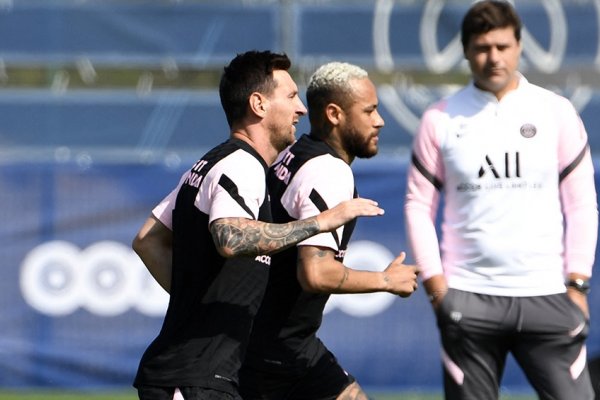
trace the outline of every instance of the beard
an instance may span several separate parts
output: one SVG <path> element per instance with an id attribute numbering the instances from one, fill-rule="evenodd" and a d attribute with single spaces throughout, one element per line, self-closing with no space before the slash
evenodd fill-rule
<path id="1" fill-rule="evenodd" d="M 270 137 L 270 142 L 273 147 L 279 152 L 283 151 L 285 149 L 289 146 L 295 141 L 295 137 L 293 132 L 293 128 L 291 129 L 288 127 L 282 128 L 284 127 L 280 127 L 272 130 Z"/>
<path id="2" fill-rule="evenodd" d="M 378 151 L 378 148 L 376 144 L 372 144 L 371 141 L 375 135 L 365 136 L 353 128 L 349 128 L 343 135 L 343 145 L 349 155 L 359 158 L 370 158 L 376 155 Z"/>

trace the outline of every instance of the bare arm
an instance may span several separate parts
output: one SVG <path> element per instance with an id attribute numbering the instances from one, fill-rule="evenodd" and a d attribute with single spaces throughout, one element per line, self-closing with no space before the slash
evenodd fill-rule
<path id="1" fill-rule="evenodd" d="M 366 199 L 355 199 L 344 203 L 314 217 L 285 224 L 277 224 L 267 223 L 241 218 L 224 218 L 214 221 L 211 225 L 211 232 L 219 250 L 226 257 L 267 254 L 282 250 L 318 233 L 332 230 L 359 216 L 368 216 L 383 215 L 383 210 L 378 207 L 376 202 Z M 170 292 L 172 264 L 172 231 L 152 215 L 146 221 L 134 239 L 132 244 L 133 248 L 157 282 L 168 292 Z"/>
<path id="2" fill-rule="evenodd" d="M 415 266 L 402 264 L 406 255 L 402 253 L 383 271 L 363 271 L 349 268 L 334 258 L 334 251 L 328 248 L 313 246 L 298 246 L 298 268 L 297 273 L 299 282 L 304 290 L 312 292 L 329 293 L 355 293 L 388 292 L 405 297 L 410 296 L 417 288 L 417 270 Z"/>
<path id="3" fill-rule="evenodd" d="M 138 233 L 133 240 L 132 247 L 156 281 L 168 292 L 170 292 L 172 264 L 172 231 L 152 215 L 145 222 Z"/>
<path id="4" fill-rule="evenodd" d="M 437 309 L 446 294 L 448 290 L 447 280 L 443 274 L 439 274 L 431 277 L 423 282 L 423 284 L 428 295 L 430 302 L 435 310 Z"/>
<path id="5" fill-rule="evenodd" d="M 367 199 L 357 198 L 345 202 L 314 217 L 282 224 L 267 223 L 243 218 L 223 218 L 213 221 L 210 227 L 214 242 L 220 254 L 225 257 L 248 256 L 263 254 L 271 254 L 288 248 L 307 238 L 319 233 L 331 231 L 359 216 L 374 216 L 383 215 L 383 210 L 377 206 L 377 202 Z"/>

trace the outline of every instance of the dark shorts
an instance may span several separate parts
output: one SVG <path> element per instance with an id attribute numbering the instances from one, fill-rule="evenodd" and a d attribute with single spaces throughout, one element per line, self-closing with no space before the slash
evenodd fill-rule
<path id="1" fill-rule="evenodd" d="M 437 319 L 440 330 L 443 349 L 442 356 L 444 364 L 444 385 L 447 399 L 498 399 L 500 383 L 508 353 L 512 354 L 538 395 L 540 399 L 571 400 L 594 400 L 594 395 L 586 360 L 585 340 L 589 330 L 589 323 L 582 312 L 565 293 L 546 296 L 524 297 L 510 297 L 483 295 L 451 289 L 443 300 L 437 312 Z"/>
<path id="2" fill-rule="evenodd" d="M 317 362 L 314 366 L 303 369 L 270 366 L 263 369 L 244 364 L 240 372 L 240 394 L 244 400 L 335 400 L 344 389 L 356 380 L 341 367 L 332 353 L 326 352 Z"/>
<path id="3" fill-rule="evenodd" d="M 207 388 L 197 387 L 180 387 L 180 391 L 183 396 L 184 400 L 242 400 L 238 395 L 234 395 L 221 391 Z M 138 395 L 140 400 L 173 400 L 176 387 L 164 387 L 142 386 L 138 388 Z"/>

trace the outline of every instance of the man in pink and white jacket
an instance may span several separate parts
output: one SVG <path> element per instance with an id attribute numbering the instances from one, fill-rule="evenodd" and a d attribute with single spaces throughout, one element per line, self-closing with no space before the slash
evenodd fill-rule
<path id="1" fill-rule="evenodd" d="M 472 72 L 472 81 L 461 90 L 431 106 L 424 114 L 414 142 L 405 206 L 409 242 L 424 285 L 435 311 L 441 338 L 446 399 L 497 399 L 507 355 L 512 354 L 541 399 L 593 399 L 594 395 L 586 362 L 585 340 L 589 329 L 589 310 L 587 300 L 597 237 L 598 218 L 593 166 L 584 126 L 573 106 L 567 99 L 528 82 L 517 70 L 521 52 L 521 20 L 511 4 L 505 1 L 485 0 L 474 4 L 464 17 L 461 32 L 464 53 Z M 436 228 L 437 210 L 443 196 L 440 240 Z"/>

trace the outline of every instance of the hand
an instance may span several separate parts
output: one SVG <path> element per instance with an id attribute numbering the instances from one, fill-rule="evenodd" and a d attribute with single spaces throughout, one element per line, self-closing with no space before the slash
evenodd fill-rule
<path id="1" fill-rule="evenodd" d="M 384 214 L 384 210 L 378 206 L 378 203 L 370 199 L 357 198 L 339 203 L 336 207 L 327 210 L 316 216 L 321 232 L 327 232 L 332 231 L 354 219 L 361 216 L 380 216 Z"/>
<path id="2" fill-rule="evenodd" d="M 418 287 L 417 275 L 418 275 L 417 267 L 413 265 L 409 265 L 403 264 L 406 255 L 403 251 L 398 257 L 391 262 L 384 272 L 384 278 L 388 284 L 388 292 L 398 295 L 401 297 L 409 297 Z"/>
<path id="3" fill-rule="evenodd" d="M 580 292 L 573 288 L 567 288 L 567 294 L 572 301 L 581 309 L 587 320 L 590 318 L 589 311 L 589 307 L 586 295 Z"/>
<path id="4" fill-rule="evenodd" d="M 429 299 L 434 310 L 437 310 L 442 302 L 448 291 L 448 287 L 446 279 L 441 273 L 440 275 L 435 275 L 431 277 L 423 282 L 423 286 L 425 287 Z"/>

